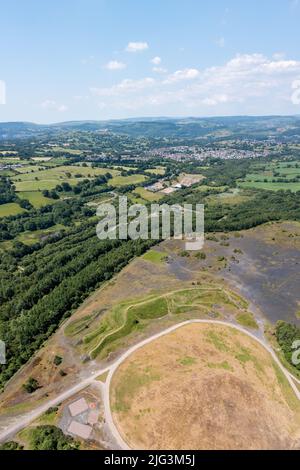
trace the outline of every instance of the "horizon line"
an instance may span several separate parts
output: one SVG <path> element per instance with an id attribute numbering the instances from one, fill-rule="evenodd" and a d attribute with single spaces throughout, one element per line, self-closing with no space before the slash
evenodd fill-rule
<path id="1" fill-rule="evenodd" d="M 123 121 L 139 121 L 172 120 L 205 119 L 209 120 L 216 119 L 245 118 L 300 118 L 300 114 L 235 114 L 230 115 L 200 116 L 190 115 L 192 116 L 163 116 L 165 115 L 157 116 L 142 116 L 123 118 L 97 119 L 78 119 L 62 121 L 50 122 L 44 123 L 32 121 L 22 120 L 4 121 L 0 121 L 0 125 L 5 124 L 31 124 L 41 126 L 52 126 L 71 123 L 105 123 Z"/>

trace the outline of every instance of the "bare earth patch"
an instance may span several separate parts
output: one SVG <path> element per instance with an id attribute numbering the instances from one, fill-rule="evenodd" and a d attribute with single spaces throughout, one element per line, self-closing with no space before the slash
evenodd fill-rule
<path id="1" fill-rule="evenodd" d="M 300 447 L 300 404 L 286 379 L 267 351 L 254 340 L 241 332 L 229 327 L 209 324 L 193 324 L 181 328 L 170 334 L 156 340 L 130 356 L 119 368 L 112 379 L 111 392 L 111 404 L 115 422 L 122 436 L 132 448 L 147 449 L 289 449 Z"/>

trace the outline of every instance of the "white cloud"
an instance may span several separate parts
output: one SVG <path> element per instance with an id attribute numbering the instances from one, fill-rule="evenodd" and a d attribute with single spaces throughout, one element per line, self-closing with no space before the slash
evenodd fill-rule
<path id="1" fill-rule="evenodd" d="M 113 60 L 109 62 L 104 66 L 107 69 L 112 71 L 125 69 L 126 68 L 126 64 L 115 60 Z"/>
<path id="2" fill-rule="evenodd" d="M 114 96 L 118 96 L 126 94 L 130 94 L 152 87 L 155 83 L 155 79 L 147 77 L 141 80 L 137 80 L 127 79 L 123 80 L 118 84 L 108 88 L 97 88 L 94 87 L 89 90 L 95 95 L 105 97 Z"/>
<path id="3" fill-rule="evenodd" d="M 161 64 L 162 60 L 159 56 L 154 57 L 151 61 L 151 63 L 157 66 Z"/>
<path id="4" fill-rule="evenodd" d="M 156 73 L 162 74 L 167 73 L 168 70 L 166 68 L 162 67 L 153 67 L 152 70 L 155 74 Z"/>
<path id="5" fill-rule="evenodd" d="M 189 80 L 193 80 L 198 77 L 200 72 L 196 69 L 189 69 L 179 70 L 170 75 L 169 76 L 165 82 L 167 84 L 175 82 Z"/>
<path id="6" fill-rule="evenodd" d="M 202 101 L 203 104 L 209 106 L 215 106 L 222 103 L 225 103 L 230 100 L 229 99 L 228 95 L 224 94 L 221 94 L 217 95 L 213 95 L 209 98 L 204 98 Z"/>
<path id="7" fill-rule="evenodd" d="M 51 110 L 55 110 L 59 112 L 64 112 L 68 110 L 68 108 L 66 105 L 62 104 L 58 104 L 56 101 L 47 99 L 41 103 L 41 107 L 44 109 Z"/>
<path id="8" fill-rule="evenodd" d="M 126 48 L 126 51 L 135 53 L 136 52 L 141 52 L 150 48 L 147 42 L 129 42 Z"/>
<path id="9" fill-rule="evenodd" d="M 300 79 L 300 61 L 274 57 L 269 58 L 262 54 L 249 54 L 237 55 L 223 65 L 210 67 L 200 71 L 195 68 L 178 70 L 166 77 L 152 78 L 148 77 L 137 80 L 127 79 L 107 88 L 94 88 L 90 90 L 92 94 L 100 98 L 102 108 L 120 113 L 122 109 L 135 113 L 156 115 L 161 114 L 187 115 L 194 114 L 202 115 L 217 114 L 261 114 L 276 113 L 280 114 L 298 112 L 291 100 L 292 84 L 295 80 Z"/>

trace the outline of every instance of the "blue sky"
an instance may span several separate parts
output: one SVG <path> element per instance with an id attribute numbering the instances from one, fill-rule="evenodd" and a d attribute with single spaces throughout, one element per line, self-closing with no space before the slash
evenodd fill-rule
<path id="1" fill-rule="evenodd" d="M 44 123 L 70 120 L 123 118 L 141 116 L 203 116 L 249 114 L 300 114 L 299 100 L 291 99 L 300 87 L 300 0 L 77 0 L 6 0 L 1 2 L 0 55 L 0 79 L 6 83 L 6 104 L 0 105 L 0 121 L 26 120 Z"/>

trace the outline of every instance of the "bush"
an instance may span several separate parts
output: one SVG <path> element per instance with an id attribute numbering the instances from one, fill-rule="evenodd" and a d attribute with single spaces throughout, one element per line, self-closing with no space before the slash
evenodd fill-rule
<path id="1" fill-rule="evenodd" d="M 183 257 L 190 257 L 190 253 L 188 251 L 184 250 L 185 251 L 180 252 L 180 256 Z"/>
<path id="2" fill-rule="evenodd" d="M 61 430 L 55 426 L 39 426 L 32 430 L 30 443 L 33 450 L 75 450 L 79 449 L 79 443 L 69 436 L 65 436 Z"/>
<path id="3" fill-rule="evenodd" d="M 47 415 L 51 415 L 49 414 L 56 413 L 58 411 L 58 407 L 50 407 L 45 413 Z"/>
<path id="4" fill-rule="evenodd" d="M 283 321 L 279 321 L 276 326 L 276 332 L 275 330 L 277 340 L 283 352 L 285 357 L 288 362 L 299 370 L 300 370 L 300 364 L 298 365 L 293 364 L 292 359 L 293 353 L 296 351 L 293 348 L 293 343 L 298 340 L 300 340 L 300 328 L 295 325 L 287 323 Z"/>
<path id="5" fill-rule="evenodd" d="M 56 355 L 53 362 L 54 362 L 55 365 L 58 366 L 62 363 L 63 359 L 62 357 Z"/>
<path id="6" fill-rule="evenodd" d="M 18 443 L 14 441 L 9 441 L 0 446 L 0 451 L 7 450 L 5 451 L 10 451 L 23 450 L 23 446 L 22 446 Z"/>
<path id="7" fill-rule="evenodd" d="M 25 389 L 27 393 L 34 393 L 40 386 L 37 380 L 31 377 L 30 377 L 24 385 L 23 383 L 23 388 Z"/>
<path id="8" fill-rule="evenodd" d="M 196 254 L 195 257 L 200 260 L 205 260 L 207 256 L 206 255 L 204 252 L 200 252 Z"/>

